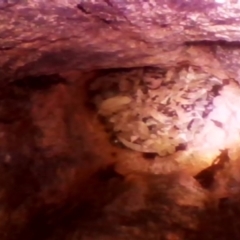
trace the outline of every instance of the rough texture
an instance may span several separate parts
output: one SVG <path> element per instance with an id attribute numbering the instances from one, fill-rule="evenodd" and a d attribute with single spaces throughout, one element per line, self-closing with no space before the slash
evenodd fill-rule
<path id="1" fill-rule="evenodd" d="M 54 209 L 61 208 L 68 200 L 72 201 L 78 195 L 77 199 L 84 198 L 81 188 L 85 188 L 86 182 L 102 165 L 111 162 L 111 146 L 107 141 L 103 141 L 107 136 L 94 131 L 101 127 L 94 119 L 89 116 L 82 103 L 84 102 L 83 81 L 78 81 L 75 85 L 57 76 L 43 77 L 36 79 L 29 78 L 7 86 L 1 92 L 0 101 L 1 105 L 0 134 L 0 181 L 1 189 L 0 200 L 1 204 L 0 215 L 1 220 L 0 227 L 0 239 L 22 239 L 19 235 L 30 223 L 33 216 L 41 217 L 39 213 L 39 208 Z M 76 78 L 83 80 L 84 77 L 78 74 Z M 92 74 L 86 74 L 85 79 L 90 78 Z M 91 128 L 94 123 L 95 129 Z"/>
<path id="2" fill-rule="evenodd" d="M 202 171 L 194 178 L 171 164 L 168 158 L 158 164 L 148 157 L 112 146 L 97 119 L 95 113 L 86 108 L 85 82 L 100 73 L 78 72 L 85 70 L 153 65 L 165 67 L 187 64 L 197 66 L 220 79 L 233 78 L 239 81 L 239 21 L 240 5 L 234 1 L 222 4 L 218 4 L 213 1 L 184 0 L 121 0 L 0 0 L 0 180 L 0 240 L 55 240 L 84 240 L 161 239 L 165 240 L 230 239 L 239 239 L 239 161 L 216 164 Z M 110 140 L 116 145 L 115 139 Z"/>
<path id="3" fill-rule="evenodd" d="M 223 166 L 221 162 L 198 174 L 195 178 L 175 166 L 171 167 L 169 158 L 157 163 L 150 158 L 144 158 L 139 154 L 110 145 L 102 127 L 97 120 L 95 113 L 85 108 L 85 81 L 94 77 L 94 73 L 82 73 L 71 72 L 62 74 L 62 79 L 57 76 L 44 76 L 36 78 L 26 78 L 6 86 L 0 96 L 1 109 L 0 128 L 0 183 L 1 187 L 0 196 L 0 238 L 4 240 L 55 240 L 103 240 L 144 239 L 182 240 L 215 239 L 228 240 L 230 235 L 232 239 L 239 239 L 239 184 L 240 180 L 239 161 L 231 162 Z"/>
<path id="4" fill-rule="evenodd" d="M 73 69 L 126 67 L 156 64 L 165 65 L 173 65 L 180 61 L 189 60 L 184 54 L 188 45 L 207 41 L 212 42 L 219 41 L 220 49 L 215 50 L 210 45 L 206 50 L 207 54 L 223 52 L 224 56 L 229 47 L 221 44 L 228 42 L 239 41 L 239 4 L 233 3 L 218 4 L 211 0 L 200 1 L 194 0 L 179 1 L 175 0 L 160 0 L 146 1 L 134 0 L 130 1 L 104 0 L 77 0 L 39 1 L 35 0 L 21 1 L 16 1 L 1 0 L 0 5 L 0 48 L 1 52 L 0 61 L 2 78 L 19 77 L 23 75 L 48 74 L 55 73 L 60 71 Z M 231 60 L 239 52 L 239 49 L 228 55 Z M 224 68 L 230 62 L 222 58 Z"/>

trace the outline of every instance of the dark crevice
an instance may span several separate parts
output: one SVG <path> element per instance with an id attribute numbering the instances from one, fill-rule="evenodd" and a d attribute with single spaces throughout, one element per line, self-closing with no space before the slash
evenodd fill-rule
<path id="1" fill-rule="evenodd" d="M 57 84 L 65 84 L 67 83 L 65 79 L 56 74 L 51 74 L 53 75 L 32 76 L 26 77 L 13 82 L 11 84 L 16 86 L 20 88 L 23 88 L 27 90 L 46 90 Z"/>
<path id="2" fill-rule="evenodd" d="M 159 155 L 156 153 L 152 153 L 148 152 L 150 153 L 143 153 L 142 155 L 145 159 L 149 160 L 153 160 Z"/>
<path id="3" fill-rule="evenodd" d="M 187 145 L 188 144 L 183 143 L 179 144 L 178 146 L 176 146 L 175 150 L 178 151 L 183 151 L 187 149 Z"/>
<path id="4" fill-rule="evenodd" d="M 15 48 L 14 46 L 6 46 L 4 47 L 3 45 L 1 48 L 0 46 L 0 50 L 4 51 L 11 50 Z"/>
<path id="5" fill-rule="evenodd" d="M 124 177 L 118 173 L 117 173 L 115 169 L 115 165 L 113 164 L 110 165 L 104 168 L 99 171 L 98 170 L 97 177 L 102 181 L 108 181 L 115 178 L 122 180 L 124 179 Z"/>
<path id="6" fill-rule="evenodd" d="M 97 19 L 98 20 L 104 23 L 105 24 L 111 25 L 114 21 L 112 20 L 106 19 L 100 16 L 93 13 L 89 10 L 84 7 L 83 5 L 79 4 L 78 3 L 77 7 L 82 13 L 87 15 L 91 15 Z"/>
<path id="7" fill-rule="evenodd" d="M 80 3 L 79 5 L 78 3 L 77 8 L 82 11 L 82 13 L 89 15 L 91 14 L 91 12 L 83 7 Z"/>
<path id="8" fill-rule="evenodd" d="M 200 184 L 203 188 L 207 189 L 211 189 L 215 183 L 215 176 L 217 173 L 219 171 L 223 169 L 225 164 L 228 162 L 229 162 L 228 150 L 226 149 L 227 150 L 223 150 L 210 167 L 208 167 L 200 172 L 196 175 L 194 177 Z"/>
<path id="9" fill-rule="evenodd" d="M 218 46 L 221 46 L 229 48 L 239 48 L 240 46 L 240 41 L 233 41 L 229 42 L 224 40 L 204 40 L 200 41 L 189 41 L 185 42 L 185 45 L 188 46 L 209 46 L 215 48 Z"/>
<path id="10" fill-rule="evenodd" d="M 77 7 L 82 13 L 87 15 L 91 15 L 101 22 L 108 25 L 113 29 L 119 30 L 115 24 L 117 21 L 116 15 L 118 15 L 123 18 L 124 18 L 127 23 L 131 25 L 133 25 L 124 12 L 122 12 L 108 0 L 105 0 L 105 4 L 106 3 L 108 7 L 110 7 L 112 11 L 104 11 L 98 11 L 94 12 L 88 9 L 83 5 L 82 4 L 78 4 Z M 105 16 L 106 13 L 110 14 L 111 14 L 111 19 L 107 19 Z M 104 14 L 102 17 L 101 13 Z"/>

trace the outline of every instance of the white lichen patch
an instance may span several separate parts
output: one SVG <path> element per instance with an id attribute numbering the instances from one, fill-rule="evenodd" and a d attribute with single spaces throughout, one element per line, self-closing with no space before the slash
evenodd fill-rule
<path id="1" fill-rule="evenodd" d="M 122 71 L 109 74 L 94 80 L 90 87 L 90 91 L 94 92 L 92 101 L 96 106 L 100 115 L 105 118 L 108 126 L 121 143 L 128 148 L 138 152 L 147 153 L 156 153 L 161 157 L 172 156 L 173 164 L 161 166 L 154 164 L 151 166 L 153 173 L 164 172 L 162 168 L 167 168 L 167 173 L 183 162 L 193 165 L 198 162 L 202 162 L 205 167 L 210 165 L 217 157 L 223 149 L 233 149 L 240 140 L 240 115 L 238 111 L 240 103 L 240 87 L 235 81 L 231 80 L 227 82 L 213 75 L 212 71 L 208 72 L 200 67 L 186 66 L 176 68 L 164 69 L 153 67 L 148 67 Z M 230 157 L 236 160 L 238 151 L 230 151 Z M 174 154 L 179 151 L 181 154 Z"/>

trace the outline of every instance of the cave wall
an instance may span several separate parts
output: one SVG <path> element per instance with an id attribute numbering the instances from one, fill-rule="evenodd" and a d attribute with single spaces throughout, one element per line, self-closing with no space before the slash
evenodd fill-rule
<path id="1" fill-rule="evenodd" d="M 47 217 L 40 220 L 32 227 L 30 226 L 33 218 L 39 218 L 39 213 L 48 214 L 49 211 L 56 211 L 66 205 L 74 206 L 90 195 L 84 189 L 91 184 L 89 180 L 99 169 L 113 162 L 112 154 L 114 150 L 101 130 L 101 126 L 93 113 L 86 108 L 84 104 L 86 100 L 85 87 L 86 81 L 94 76 L 94 73 L 83 72 L 74 72 L 62 73 L 62 77 L 56 76 L 43 76 L 36 78 L 26 78 L 8 85 L 1 92 L 0 100 L 1 106 L 0 133 L 0 175 L 1 192 L 0 201 L 2 205 L 0 212 L 0 239 L 21 239 L 21 234 L 32 239 L 32 234 L 38 235 L 38 226 L 43 226 Z M 40 239 L 45 238 L 40 234 Z"/>
<path id="2" fill-rule="evenodd" d="M 39 234 L 37 228 L 48 219 L 48 215 L 39 217 L 39 212 L 45 214 L 49 211 L 62 211 L 66 204 L 70 206 L 79 206 L 82 199 L 89 197 L 88 190 L 89 180 L 100 167 L 113 161 L 113 154 L 116 150 L 106 140 L 105 136 L 97 132 L 101 127 L 93 114 L 87 112 L 84 106 L 85 97 L 84 86 L 85 81 L 94 76 L 94 73 L 84 73 L 80 71 L 106 68 L 131 67 L 150 65 L 169 67 L 187 63 L 200 66 L 221 79 L 229 77 L 239 79 L 239 13 L 240 7 L 238 3 L 229 2 L 222 4 L 209 0 L 202 1 L 194 0 L 155 0 L 151 1 L 135 0 L 130 1 L 104 0 L 56 0 L 52 1 L 22 0 L 0 0 L 0 84 L 1 88 L 0 129 L 0 181 L 2 188 L 0 192 L 0 200 L 3 206 L 0 212 L 0 233 L 1 239 L 31 239 Z M 65 80 L 45 89 L 26 89 L 23 82 L 18 86 L 25 77 L 57 74 L 61 75 Z M 132 155 L 137 170 L 140 161 L 148 169 L 147 163 Z M 93 192 L 97 198 L 108 191 Z M 153 190 L 153 199 L 162 192 Z M 126 168 L 121 168 L 120 172 L 127 175 Z M 108 225 L 112 224 L 111 217 L 106 220 Z M 27 81 L 39 82 L 36 77 Z M 152 228 L 151 223 L 147 229 L 149 234 Z M 155 208 L 150 211 L 150 221 Z M 139 218 L 145 223 L 145 215 Z M 33 236 L 28 230 L 36 231 Z M 93 183 L 92 189 L 99 189 Z M 154 225 L 154 229 L 158 232 L 158 226 Z M 37 214 L 37 220 L 31 225 Z M 40 233 L 39 239 L 45 239 Z M 144 176 L 142 182 L 148 181 Z M 120 203 L 120 209 L 125 204 Z"/>

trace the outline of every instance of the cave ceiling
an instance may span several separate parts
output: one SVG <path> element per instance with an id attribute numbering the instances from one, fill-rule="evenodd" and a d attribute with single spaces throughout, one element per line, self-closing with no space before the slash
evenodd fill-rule
<path id="1" fill-rule="evenodd" d="M 147 1 L 141 0 L 20 0 L 0 0 L 0 71 L 2 79 L 19 78 L 28 75 L 52 74 L 64 71 L 75 70 L 146 66 L 147 65 L 158 65 L 164 67 L 175 65 L 182 62 L 190 62 L 194 65 L 200 65 L 213 71 L 218 71 L 218 75 L 229 77 L 238 78 L 239 64 L 237 60 L 240 53 L 239 47 L 240 31 L 240 5 L 237 1 L 203 0 L 151 0 Z"/>

